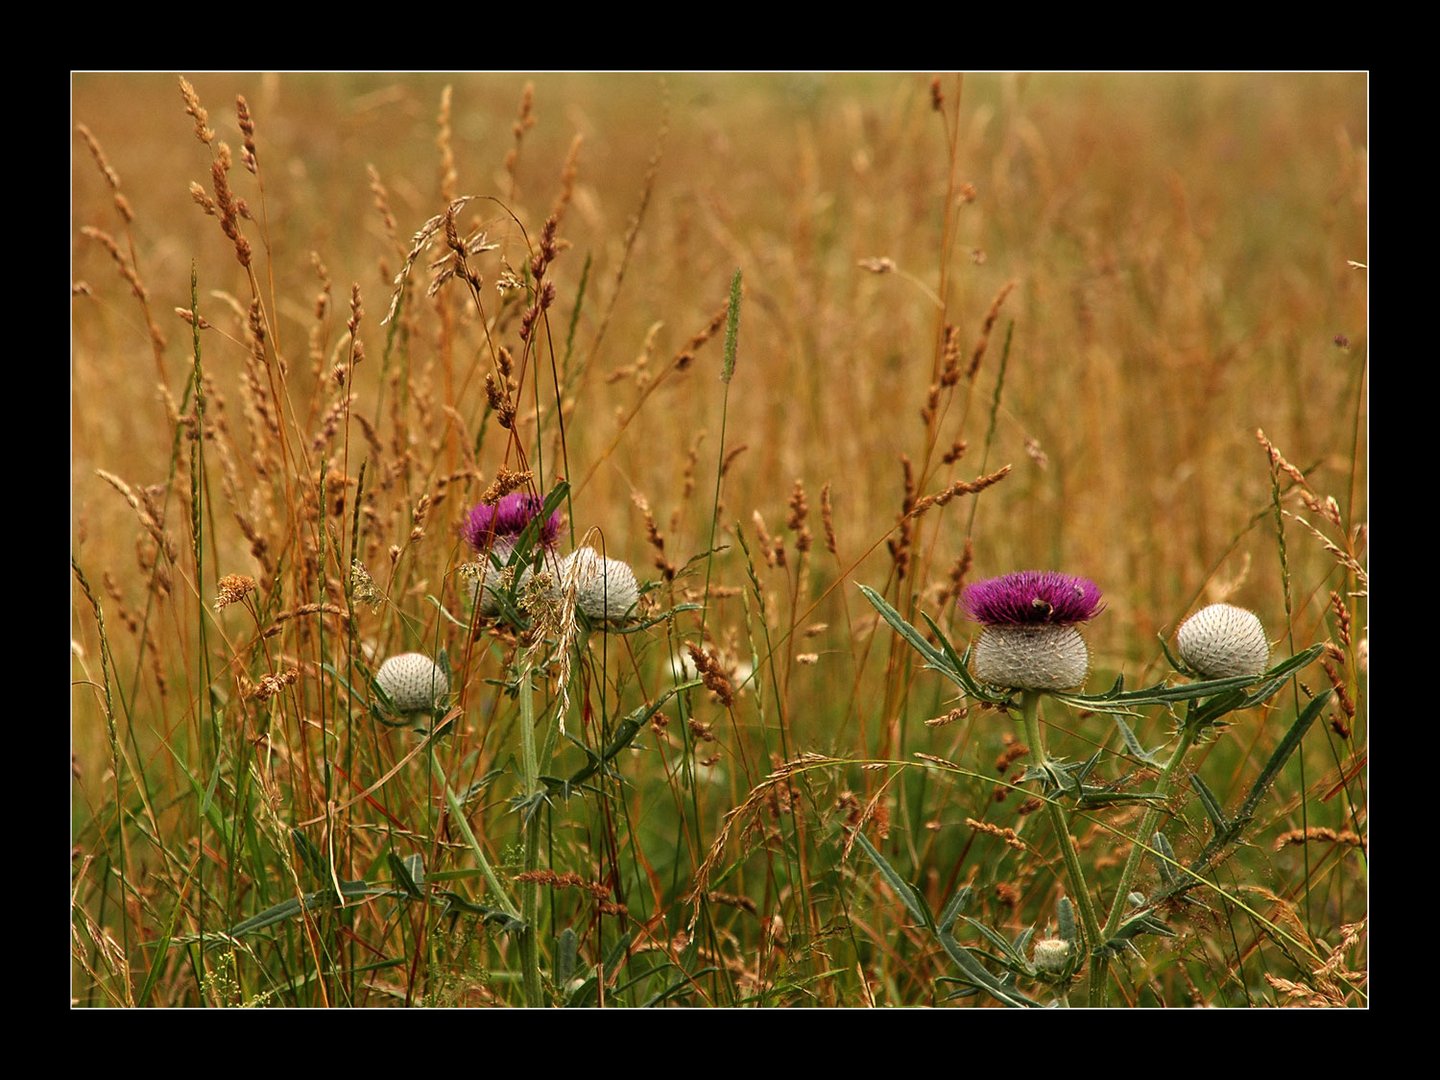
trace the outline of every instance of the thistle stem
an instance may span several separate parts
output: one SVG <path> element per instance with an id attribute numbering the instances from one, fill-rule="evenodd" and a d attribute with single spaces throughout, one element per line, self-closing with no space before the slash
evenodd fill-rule
<path id="1" fill-rule="evenodd" d="M 1128 895 L 1144 854 L 1148 849 L 1163 810 L 1163 803 L 1158 800 L 1146 811 L 1122 872 L 1110 913 L 1102 932 L 1101 945 L 1117 933 L 1124 916 Z M 1178 744 L 1163 768 L 1155 789 L 1157 794 L 1168 796 L 1176 772 L 1198 734 L 1198 728 L 1187 722 L 1182 726 Z M 1092 1006 L 1104 1005 L 1108 990 L 1108 954 L 1097 954 L 1095 958 L 1091 976 L 1089 1001 Z"/>
<path id="2" fill-rule="evenodd" d="M 1091 950 L 1095 949 L 1101 940 L 1099 923 L 1069 828 L 1068 815 L 1059 801 L 1044 793 L 1045 807 L 1056 835 L 1069 880 L 1070 889 L 1078 905 L 1087 941 Z M 1039 721 L 1040 691 L 1021 691 L 1022 719 L 1028 741 L 1040 767 L 1048 766 L 1049 760 Z"/>
<path id="3" fill-rule="evenodd" d="M 539 887 L 537 881 L 527 880 L 522 883 L 521 903 L 524 927 L 519 936 L 523 975 L 524 1000 L 527 1007 L 537 1007 L 543 1004 L 539 965 L 538 932 Z M 538 793 L 540 786 L 534 731 L 535 720 L 531 672 L 528 666 L 521 674 L 518 687 L 521 717 L 523 779 L 527 801 Z M 537 869 L 541 816 L 537 807 L 529 812 L 521 811 L 525 840 L 524 870 L 528 873 Z"/>

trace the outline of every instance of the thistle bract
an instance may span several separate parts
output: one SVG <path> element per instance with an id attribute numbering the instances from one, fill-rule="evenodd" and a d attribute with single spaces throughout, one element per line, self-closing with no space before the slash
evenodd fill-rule
<path id="1" fill-rule="evenodd" d="M 1182 623 L 1177 633 L 1177 642 L 1181 658 L 1191 667 L 1208 678 L 1222 678 L 1255 675 L 1265 670 L 1269 660 L 1269 642 L 1259 618 L 1249 610 L 1222 603 L 1208 606 L 1195 613 Z"/>

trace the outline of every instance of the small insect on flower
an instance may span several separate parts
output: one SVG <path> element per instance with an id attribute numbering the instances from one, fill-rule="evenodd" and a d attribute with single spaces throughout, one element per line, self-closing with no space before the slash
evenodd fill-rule
<path id="1" fill-rule="evenodd" d="M 444 670 L 427 656 L 419 653 L 409 653 L 388 658 L 381 666 L 376 675 L 376 682 L 400 714 L 432 712 L 449 693 L 449 680 Z"/>

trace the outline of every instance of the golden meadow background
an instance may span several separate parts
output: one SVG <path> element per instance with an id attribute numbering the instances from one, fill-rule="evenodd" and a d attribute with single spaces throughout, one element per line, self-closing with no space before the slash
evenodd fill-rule
<path id="1" fill-rule="evenodd" d="M 1089 630 L 1098 688 L 1121 671 L 1132 681 L 1161 673 L 1158 641 L 1199 599 L 1226 598 L 1259 611 L 1275 640 L 1287 634 L 1262 429 L 1319 498 L 1334 497 L 1338 524 L 1316 516 L 1286 479 L 1286 508 L 1310 520 L 1333 545 L 1363 561 L 1366 491 L 1367 80 L 1363 74 L 986 74 L 940 78 L 941 110 L 924 75 L 212 74 L 190 77 L 214 129 L 237 153 L 230 184 L 249 206 L 255 271 L 306 437 L 321 427 L 355 284 L 364 302 L 352 410 L 393 438 L 384 410 L 409 386 L 411 465 L 371 461 L 390 481 L 371 526 L 372 569 L 408 534 L 415 498 L 452 478 L 395 592 L 423 618 L 426 592 L 457 605 L 457 522 L 506 459 L 500 433 L 482 423 L 489 356 L 474 305 L 457 287 L 425 300 L 422 257 L 387 370 L 385 314 L 410 235 L 456 195 L 480 195 L 460 215 L 500 246 L 477 260 L 502 340 L 514 346 L 515 309 L 501 312 L 493 286 L 507 268 L 520 271 L 547 215 L 563 203 L 550 350 L 562 355 L 586 260 L 591 260 L 570 351 L 566 439 L 576 535 L 599 526 L 608 549 L 655 578 L 641 495 L 676 566 L 708 547 L 723 392 L 719 333 L 678 366 L 674 360 L 723 308 L 734 269 L 743 271 L 744 299 L 725 441 L 721 532 L 710 634 L 731 655 L 748 655 L 755 637 L 733 526 L 743 527 L 779 624 L 827 628 L 786 643 L 785 693 L 802 749 L 872 753 L 898 702 L 870 687 L 890 650 L 851 583 L 893 584 L 890 540 L 905 498 L 904 455 L 921 494 L 1010 465 L 999 485 L 928 512 L 916 533 L 906 587 L 927 610 L 971 542 L 970 580 L 1032 566 L 1088 575 L 1103 587 L 1109 610 Z M 210 152 L 196 139 L 173 75 L 74 75 L 72 112 L 102 149 L 134 216 L 128 231 L 86 141 L 73 139 L 72 552 L 106 606 L 114 660 L 139 716 L 185 709 L 188 628 L 222 573 L 264 574 L 219 493 L 212 493 L 205 580 L 179 582 L 144 628 L 155 542 L 101 469 L 137 489 L 166 483 L 176 430 L 160 387 L 178 401 L 191 371 L 191 269 L 197 274 L 205 362 L 242 461 L 252 442 L 243 414 L 248 281 L 230 242 L 190 195 L 192 180 L 210 190 Z M 1296 647 L 1327 636 L 1329 591 L 1361 591 L 1320 538 L 1286 519 Z M 97 694 L 83 684 L 72 697 L 78 819 L 110 759 Z M 757 530 L 784 537 L 796 480 L 807 495 L 814 546 L 804 565 L 767 566 L 758 553 Z M 948 328 L 972 377 L 944 390 L 929 426 L 923 417 Z M 243 93 L 255 119 L 263 192 L 240 163 L 234 97 Z M 95 679 L 97 637 L 88 604 L 76 593 L 76 680 Z M 552 414 L 538 437 L 531 414 L 520 435 L 543 454 L 546 485 L 560 472 Z M 835 552 L 827 551 L 818 517 L 822 487 L 830 485 Z M 183 546 L 189 504 L 175 492 L 167 525 Z M 549 353 L 541 352 L 542 411 L 553 410 Z M 352 484 L 365 443 L 352 425 L 347 472 Z M 135 270 L 158 338 L 124 275 Z M 142 665 L 135 661 L 144 634 L 158 639 Z M 968 447 L 953 465 L 941 460 L 958 439 Z M 375 207 L 377 178 L 394 225 Z"/>

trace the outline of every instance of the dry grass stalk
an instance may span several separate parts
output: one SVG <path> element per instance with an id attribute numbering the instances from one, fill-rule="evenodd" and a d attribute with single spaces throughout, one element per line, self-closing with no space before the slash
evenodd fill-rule
<path id="1" fill-rule="evenodd" d="M 397 251 L 403 254 L 404 248 L 400 240 L 396 220 L 391 210 L 388 192 L 383 183 L 379 172 L 373 164 L 366 165 L 370 189 L 373 196 L 373 205 L 380 217 L 385 234 Z"/>
<path id="2" fill-rule="evenodd" d="M 474 196 L 464 196 L 448 200 L 445 211 L 427 220 L 412 236 L 410 248 L 400 269 L 393 280 L 393 291 L 386 317 L 381 321 L 381 325 L 388 325 L 397 313 L 405 285 L 419 257 L 431 246 L 436 236 L 445 226 L 447 219 L 452 219 L 459 209 L 472 200 Z"/>
<path id="3" fill-rule="evenodd" d="M 276 613 L 270 624 L 262 634 L 262 638 L 269 638 L 283 631 L 285 623 L 311 615 L 332 616 L 346 618 L 349 614 L 343 607 L 329 603 L 309 603 Z"/>
<path id="4" fill-rule="evenodd" d="M 833 518 L 833 508 L 831 500 L 831 482 L 827 481 L 822 488 L 821 497 L 821 516 L 827 552 L 838 557 L 836 537 Z"/>
<path id="5" fill-rule="evenodd" d="M 218 612 L 233 604 L 242 600 L 257 588 L 257 584 L 253 578 L 247 575 L 232 574 L 221 577 L 217 583 L 217 595 L 213 608 Z"/>
<path id="6" fill-rule="evenodd" d="M 1349 846 L 1364 847 L 1363 839 L 1350 830 L 1337 831 L 1331 828 L 1313 826 L 1308 828 L 1291 830 L 1280 835 L 1274 842 L 1274 850 L 1278 852 L 1288 846 L 1295 846 L 1317 842 L 1325 842 Z"/>
<path id="7" fill-rule="evenodd" d="M 928 719 L 924 721 L 925 726 L 932 728 L 943 726 L 956 722 L 968 715 L 968 708 L 961 707 L 953 709 L 946 714 Z"/>
<path id="8" fill-rule="evenodd" d="M 690 339 L 675 357 L 672 363 L 675 370 L 684 370 L 693 362 L 699 349 L 707 342 L 716 335 L 726 322 L 729 310 L 729 299 L 714 313 L 708 323 Z"/>
<path id="9" fill-rule="evenodd" d="M 1350 696 L 1345 683 L 1335 665 L 1329 657 L 1323 657 L 1322 666 L 1335 692 L 1337 700 L 1345 714 L 1347 721 L 1353 722 L 1356 715 L 1356 707 Z M 1348 736 L 1350 728 L 1346 725 L 1343 731 L 1343 736 Z"/>
<path id="10" fill-rule="evenodd" d="M 787 520 L 787 527 L 796 534 L 796 549 L 802 556 L 809 551 L 812 545 L 812 535 L 807 525 L 808 507 L 802 481 L 796 478 L 789 503 L 791 513 Z"/>
<path id="11" fill-rule="evenodd" d="M 1013 828 L 1003 827 L 967 817 L 964 822 L 975 831 L 987 833 L 1001 839 L 1009 846 L 1021 852 L 1028 852 L 1028 847 L 1018 835 Z"/>
<path id="12" fill-rule="evenodd" d="M 712 692 L 723 706 L 730 707 L 734 699 L 734 689 L 730 679 L 719 662 L 718 658 L 695 643 L 687 642 L 686 647 L 692 661 L 706 688 Z"/>
<path id="13" fill-rule="evenodd" d="M 1296 521 L 1319 539 L 1324 547 L 1341 565 L 1354 574 L 1361 589 L 1368 592 L 1368 572 L 1354 556 L 1343 550 L 1333 543 L 1316 527 L 1307 520 L 1288 511 L 1284 511 L 1285 515 Z"/>
<path id="14" fill-rule="evenodd" d="M 437 128 L 436 145 L 441 157 L 439 184 L 441 197 L 447 202 L 454 200 L 458 177 L 452 143 L 451 113 L 452 101 L 452 86 L 447 84 L 442 91 L 436 120 Z"/>
<path id="15" fill-rule="evenodd" d="M 133 223 L 134 219 L 133 209 L 120 189 L 120 178 L 109 162 L 100 144 L 85 124 L 78 124 L 77 129 L 111 190 L 114 204 L 123 221 L 127 226 Z"/>
<path id="16" fill-rule="evenodd" d="M 909 513 L 909 517 L 917 517 L 935 505 L 943 506 L 956 497 L 962 495 L 975 494 L 999 482 L 1011 471 L 1011 466 L 1007 465 L 991 474 L 981 476 L 972 481 L 955 481 L 947 488 L 933 495 L 923 497 L 915 501 Z"/>
<path id="17" fill-rule="evenodd" d="M 286 687 L 293 685 L 298 681 L 300 672 L 297 668 L 291 667 L 277 674 L 262 676 L 258 684 L 245 695 L 254 700 L 263 702 L 283 692 Z"/>
<path id="18" fill-rule="evenodd" d="M 948 323 L 945 327 L 942 349 L 942 370 L 939 385 L 947 388 L 952 387 L 958 383 L 960 376 L 959 362 L 960 358 L 959 327 Z"/>
<path id="19" fill-rule="evenodd" d="M 121 251 L 113 236 L 103 230 L 85 225 L 81 230 L 82 235 L 100 244 L 105 248 L 117 266 L 122 277 L 131 287 L 133 296 L 142 301 L 148 301 L 148 291 L 141 281 L 135 268 Z"/>
<path id="20" fill-rule="evenodd" d="M 699 913 L 698 900 L 707 893 L 710 877 L 723 855 L 734 828 L 740 823 L 752 820 L 767 806 L 778 787 L 789 788 L 791 777 L 796 773 L 820 765 L 839 764 L 834 759 L 818 754 L 807 753 L 792 761 L 780 763 L 770 774 L 751 789 L 743 802 L 726 813 L 723 822 L 702 863 L 696 871 L 690 891 L 684 896 L 684 902 L 695 906 L 688 928 L 692 932 Z"/>
<path id="21" fill-rule="evenodd" d="M 163 530 L 157 518 L 143 506 L 140 498 L 129 485 L 117 476 L 104 470 L 97 469 L 96 474 L 117 490 L 136 513 L 141 524 L 152 537 L 171 563 L 177 560 L 177 550 L 174 542 Z"/>
<path id="22" fill-rule="evenodd" d="M 606 883 L 599 881 L 590 881 L 573 872 L 558 873 L 550 868 L 518 873 L 513 879 L 520 882 L 541 884 L 551 888 L 572 888 L 586 892 L 598 899 L 609 899 L 612 895 L 611 887 Z"/>
<path id="23" fill-rule="evenodd" d="M 244 202 L 233 195 L 228 182 L 228 174 L 232 166 L 231 152 L 227 144 L 222 141 L 218 145 L 211 163 L 211 173 L 214 198 L 213 204 L 201 203 L 206 213 L 218 218 L 222 231 L 232 243 L 238 260 L 248 271 L 252 255 L 251 246 L 238 225 L 241 214 L 248 215 Z"/>
<path id="24" fill-rule="evenodd" d="M 502 465 L 499 469 L 495 478 L 482 494 L 479 501 L 487 505 L 493 505 L 506 495 L 530 483 L 533 479 L 533 475 L 529 470 L 513 471 Z"/>
<path id="25" fill-rule="evenodd" d="M 1330 595 L 1330 604 L 1335 614 L 1338 634 L 1343 645 L 1348 647 L 1352 644 L 1351 631 L 1351 617 L 1348 607 L 1338 592 L 1331 590 Z"/>
<path id="26" fill-rule="evenodd" d="M 664 112 L 654 151 L 648 163 L 642 183 L 641 196 L 635 213 L 630 220 L 622 246 L 622 253 L 616 268 L 610 295 L 590 347 L 589 356 L 592 360 L 597 354 L 613 315 L 635 245 L 652 197 L 668 130 L 669 102 L 667 90 L 663 104 Z"/>
<path id="27" fill-rule="evenodd" d="M 191 116 L 195 122 L 194 131 L 196 136 L 202 143 L 209 145 L 213 141 L 215 133 L 208 125 L 208 114 L 200 103 L 198 96 L 191 84 L 182 75 L 179 79 L 180 91 L 185 102 L 187 114 Z"/>
<path id="28" fill-rule="evenodd" d="M 1016 287 L 1016 281 L 1009 281 L 1000 289 L 987 313 L 983 323 L 980 337 L 975 346 L 966 373 L 967 380 L 973 382 L 988 347 L 991 332 L 998 317 L 1000 309 L 1008 295 Z"/>
<path id="29" fill-rule="evenodd" d="M 1256 433 L 1257 440 L 1265 450 L 1271 462 L 1272 467 L 1289 475 L 1297 484 L 1308 488 L 1308 484 L 1302 472 L 1296 467 L 1285 459 L 1261 429 L 1257 428 Z"/>
<path id="30" fill-rule="evenodd" d="M 648 541 L 655 550 L 654 564 L 661 572 L 666 581 L 673 581 L 678 571 L 677 567 L 666 558 L 664 535 L 659 530 L 651 509 L 643 494 L 637 491 L 632 493 L 632 500 L 643 516 Z"/>
<path id="31" fill-rule="evenodd" d="M 516 169 L 524 134 L 538 122 L 533 114 L 534 92 L 534 83 L 527 82 L 523 89 L 517 115 L 512 127 L 514 144 L 508 152 L 504 161 L 504 168 L 510 179 L 510 197 L 513 201 L 516 188 Z"/>
<path id="32" fill-rule="evenodd" d="M 583 136 L 577 132 L 573 138 L 561 172 L 560 190 L 549 216 L 561 223 L 572 200 L 578 175 L 578 165 Z"/>
<path id="33" fill-rule="evenodd" d="M 252 175 L 258 175 L 258 159 L 254 139 L 255 127 L 248 103 L 244 95 L 236 95 L 237 124 L 242 134 L 242 162 Z"/>
<path id="34" fill-rule="evenodd" d="M 897 579 L 903 581 L 907 574 L 910 562 L 910 550 L 913 540 L 913 513 L 916 503 L 916 487 L 913 466 L 909 457 L 902 453 L 901 458 L 903 481 L 903 491 L 901 511 L 895 535 L 885 541 L 894 564 Z"/>

